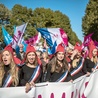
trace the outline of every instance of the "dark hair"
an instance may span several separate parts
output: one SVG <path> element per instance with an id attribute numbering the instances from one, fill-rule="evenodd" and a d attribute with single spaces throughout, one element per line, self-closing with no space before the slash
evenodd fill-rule
<path id="1" fill-rule="evenodd" d="M 65 55 L 64 58 L 62 61 L 63 67 L 60 66 L 57 61 L 57 56 L 56 58 L 57 52 L 53 58 L 52 58 L 48 64 L 48 66 L 51 66 L 51 72 L 55 72 L 54 71 L 58 72 L 62 71 L 63 72 L 67 70 L 68 70 L 68 63 L 65 58 Z"/>

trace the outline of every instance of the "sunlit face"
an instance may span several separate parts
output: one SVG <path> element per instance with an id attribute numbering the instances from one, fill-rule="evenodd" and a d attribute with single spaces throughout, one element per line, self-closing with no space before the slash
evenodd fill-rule
<path id="1" fill-rule="evenodd" d="M 2 54 L 2 58 L 4 65 L 9 65 L 10 64 L 12 60 L 12 56 L 8 51 L 4 51 Z"/>
<path id="2" fill-rule="evenodd" d="M 35 62 L 36 58 L 36 54 L 33 52 L 29 52 L 27 55 L 27 59 L 30 64 L 33 64 Z"/>
<path id="3" fill-rule="evenodd" d="M 61 61 L 64 59 L 64 52 L 58 52 L 57 55 L 57 59 Z"/>
<path id="4" fill-rule="evenodd" d="M 97 49 L 93 49 L 92 54 L 94 56 L 98 55 L 97 54 Z"/>

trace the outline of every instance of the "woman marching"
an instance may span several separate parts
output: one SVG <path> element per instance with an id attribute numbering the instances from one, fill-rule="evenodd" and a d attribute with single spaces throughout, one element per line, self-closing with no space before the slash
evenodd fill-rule
<path id="1" fill-rule="evenodd" d="M 94 64 L 95 66 L 95 68 L 98 62 L 98 51 L 93 41 L 94 40 L 91 40 L 88 46 L 89 50 L 89 58 Z"/>
<path id="2" fill-rule="evenodd" d="M 36 51 L 34 47 L 31 45 L 29 43 L 26 50 L 25 63 L 21 69 L 20 70 L 20 86 L 26 86 L 26 90 L 25 88 L 26 92 L 26 93 L 30 90 L 31 86 L 35 86 L 35 82 L 36 83 L 42 82 L 41 81 L 42 74 L 41 63 L 37 56 Z"/>
<path id="3" fill-rule="evenodd" d="M 3 51 L 2 49 L 1 55 L 1 59 L 0 70 L 0 87 L 14 87 L 18 86 L 19 82 L 18 69 L 15 63 L 16 61 L 14 60 L 16 60 L 13 55 L 13 50 L 11 46 L 12 45 L 9 45 L 5 47 Z"/>
<path id="4" fill-rule="evenodd" d="M 47 70 L 46 81 L 53 82 L 65 82 L 72 81 L 71 74 L 70 76 L 69 71 L 68 64 L 65 58 L 65 51 L 64 46 L 62 43 L 58 45 L 56 51 L 55 55 L 53 57 L 49 63 L 48 64 Z"/>
<path id="5" fill-rule="evenodd" d="M 87 76 L 90 75 L 90 72 L 87 71 L 87 68 L 85 64 L 87 64 L 83 62 L 85 62 L 85 57 L 81 55 L 82 49 L 82 47 L 77 45 L 77 43 L 74 48 L 73 54 L 72 54 L 70 59 L 71 59 L 70 65 L 71 64 L 70 72 L 73 80 L 74 80 L 80 77 L 81 75 L 82 77 L 85 73 Z"/>

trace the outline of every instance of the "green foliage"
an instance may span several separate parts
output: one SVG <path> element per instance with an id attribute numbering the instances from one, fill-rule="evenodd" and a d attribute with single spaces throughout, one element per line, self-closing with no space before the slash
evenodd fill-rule
<path id="1" fill-rule="evenodd" d="M 3 4 L 0 4 L 0 41 L 4 40 L 3 39 L 2 32 L 2 28 L 1 30 L 2 25 L 5 25 L 5 23 L 7 27 L 9 24 L 11 13 L 11 11 L 6 8 Z M 9 29 L 9 28 L 8 27 L 8 29 Z"/>
<path id="2" fill-rule="evenodd" d="M 92 37 L 93 40 L 97 40 L 98 42 L 98 0 L 90 0 L 86 8 L 85 15 L 83 18 L 82 23 L 82 28 L 84 32 L 84 35 L 90 34 L 90 33 L 94 32 L 93 36 Z"/>
<path id="3" fill-rule="evenodd" d="M 5 27 L 10 34 L 13 35 L 13 26 L 23 25 L 21 24 L 26 23 L 28 23 L 27 26 L 24 36 L 25 39 L 29 39 L 27 38 L 31 37 L 37 33 L 36 28 L 61 28 L 67 33 L 69 40 L 69 42 L 73 44 L 74 45 L 78 40 L 78 42 L 80 41 L 76 35 L 75 32 L 72 31 L 69 18 L 64 14 L 63 14 L 59 11 L 54 11 L 50 9 L 41 8 L 37 8 L 34 10 L 33 10 L 29 8 L 29 9 L 26 7 L 24 7 L 18 4 L 14 5 L 14 6 L 11 11 L 10 19 L 10 23 L 9 25 L 5 25 Z"/>
<path id="4" fill-rule="evenodd" d="M 9 18 L 11 14 L 11 12 L 2 4 L 0 4 L 0 20 L 4 20 Z"/>
<path id="5" fill-rule="evenodd" d="M 15 26 L 20 25 L 24 23 L 28 23 L 26 31 L 24 37 L 27 38 L 27 36 L 31 35 L 32 37 L 36 32 L 35 33 L 36 29 L 34 27 L 33 17 L 33 13 L 32 9 L 27 9 L 27 7 L 21 7 L 23 6 L 16 4 L 18 5 L 15 5 L 12 9 L 12 16 L 10 20 L 10 23 L 13 25 L 17 25 Z"/>

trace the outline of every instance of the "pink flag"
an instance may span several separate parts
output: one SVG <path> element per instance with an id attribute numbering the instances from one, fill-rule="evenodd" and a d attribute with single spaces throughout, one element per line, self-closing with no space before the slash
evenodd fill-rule
<path id="1" fill-rule="evenodd" d="M 84 37 L 84 43 L 83 41 L 84 46 L 88 46 L 88 45 L 91 40 L 91 36 L 94 34 L 92 33 Z"/>
<path id="2" fill-rule="evenodd" d="M 68 44 L 68 39 L 67 35 L 64 30 L 60 28 L 61 38 L 62 38 L 65 45 L 67 46 Z"/>
<path id="3" fill-rule="evenodd" d="M 98 48 L 98 43 L 95 39 L 94 43 L 97 48 Z"/>
<path id="4" fill-rule="evenodd" d="M 39 33 L 37 34 L 36 35 L 32 37 L 27 40 L 25 40 L 25 43 L 29 44 L 29 43 L 34 45 L 40 41 L 37 40 L 40 40 L 39 35 Z"/>
<path id="5" fill-rule="evenodd" d="M 93 40 L 92 39 L 89 43 L 88 47 L 89 49 L 89 57 L 92 58 L 92 52 L 95 48 L 96 50 L 96 48 L 95 44 Z"/>

